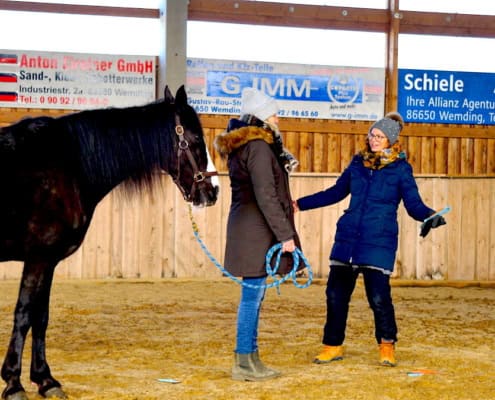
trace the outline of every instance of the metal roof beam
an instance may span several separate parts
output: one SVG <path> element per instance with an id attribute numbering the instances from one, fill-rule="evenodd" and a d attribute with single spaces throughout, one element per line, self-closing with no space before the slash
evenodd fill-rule
<path id="1" fill-rule="evenodd" d="M 52 4 L 36 2 L 23 2 L 0 0 L 0 10 L 35 12 L 40 12 L 64 14 L 70 14 L 93 15 L 102 16 L 125 17 L 148 18 L 160 18 L 160 9 L 155 9 L 120 7 L 98 6 L 81 5 L 61 4 Z"/>

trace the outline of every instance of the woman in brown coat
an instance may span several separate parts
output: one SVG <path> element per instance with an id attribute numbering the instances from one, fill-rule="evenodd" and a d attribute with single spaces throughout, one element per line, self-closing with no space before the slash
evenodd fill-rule
<path id="1" fill-rule="evenodd" d="M 266 276 L 265 257 L 268 250 L 276 243 L 282 243 L 282 251 L 291 254 L 300 243 L 295 229 L 292 201 L 289 189 L 288 172 L 291 168 L 290 157 L 281 145 L 277 114 L 278 107 L 274 99 L 253 88 L 245 88 L 242 95 L 241 118 L 230 120 L 226 132 L 215 138 L 215 147 L 223 157 L 227 158 L 232 193 L 230 209 L 227 226 L 227 235 L 225 255 L 225 269 L 234 276 L 242 277 L 243 281 L 237 319 L 237 333 L 234 366 L 232 370 L 232 379 L 239 380 L 258 381 L 280 376 L 279 372 L 265 366 L 259 359 L 257 342 L 259 314 L 266 288 Z M 278 272 L 282 274 L 290 272 L 292 256 L 285 253 Z"/>

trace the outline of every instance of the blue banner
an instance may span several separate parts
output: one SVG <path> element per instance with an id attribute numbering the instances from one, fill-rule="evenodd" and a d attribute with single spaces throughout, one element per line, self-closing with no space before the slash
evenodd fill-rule
<path id="1" fill-rule="evenodd" d="M 239 115 L 241 104 L 241 95 L 244 88 L 253 87 L 276 99 L 279 106 L 279 117 L 359 120 L 376 120 L 383 112 L 385 85 L 384 81 L 385 73 L 384 68 L 373 68 L 290 64 L 228 60 L 198 59 L 188 58 L 187 63 L 187 89 L 189 102 L 198 113 Z"/>
<path id="2" fill-rule="evenodd" d="M 447 71 L 400 69 L 398 73 L 398 110 L 406 122 L 454 124 L 495 125 L 495 74 Z"/>
<path id="3" fill-rule="evenodd" d="M 237 97 L 244 87 L 253 87 L 257 88 L 278 100 L 315 101 L 346 103 L 363 103 L 363 81 L 359 77 L 345 76 L 316 76 L 306 75 L 243 72 L 221 71 L 207 71 L 207 95 L 213 97 Z"/>

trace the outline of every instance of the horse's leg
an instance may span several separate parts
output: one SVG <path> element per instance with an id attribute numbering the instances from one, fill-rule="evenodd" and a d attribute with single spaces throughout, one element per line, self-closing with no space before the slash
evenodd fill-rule
<path id="1" fill-rule="evenodd" d="M 25 392 L 20 380 L 22 365 L 22 357 L 26 336 L 31 326 L 31 321 L 32 293 L 33 290 L 29 275 L 27 272 L 28 269 L 25 264 L 19 290 L 17 302 L 14 313 L 13 328 L 11 338 L 5 359 L 2 366 L 1 375 L 7 385 L 2 394 L 2 399 L 13 398 L 18 394 L 20 399 Z"/>
<path id="2" fill-rule="evenodd" d="M 22 356 L 27 333 L 32 326 L 33 344 L 31 370 L 31 380 L 37 384 L 41 395 L 46 395 L 51 388 L 60 388 L 60 384 L 51 375 L 45 356 L 45 335 L 48 324 L 50 291 L 56 262 L 31 262 L 25 261 L 17 303 L 14 315 L 14 324 L 11 339 L 3 366 L 1 374 L 7 385 L 2 394 L 4 399 L 21 399 L 25 391 L 20 381 Z M 61 394 L 53 393 L 58 397 L 64 397 L 63 393 L 60 389 Z"/>
<path id="3" fill-rule="evenodd" d="M 46 333 L 48 326 L 49 318 L 50 296 L 54 270 L 57 263 L 50 263 L 44 268 L 42 273 L 43 277 L 40 281 L 38 288 L 38 292 L 33 306 L 32 321 L 32 357 L 30 375 L 31 381 L 37 384 L 39 394 L 45 397 L 67 398 L 65 394 L 61 389 L 61 385 L 52 375 L 46 359 Z"/>

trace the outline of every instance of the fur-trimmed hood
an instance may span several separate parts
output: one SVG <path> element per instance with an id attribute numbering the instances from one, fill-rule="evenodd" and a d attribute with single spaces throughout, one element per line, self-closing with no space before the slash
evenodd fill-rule
<path id="1" fill-rule="evenodd" d="M 224 132 L 220 135 L 216 136 L 214 140 L 214 145 L 216 149 L 222 157 L 227 157 L 232 152 L 250 141 L 260 139 L 271 145 L 274 141 L 272 132 L 260 127 L 252 126 L 245 126 L 229 131 Z"/>

